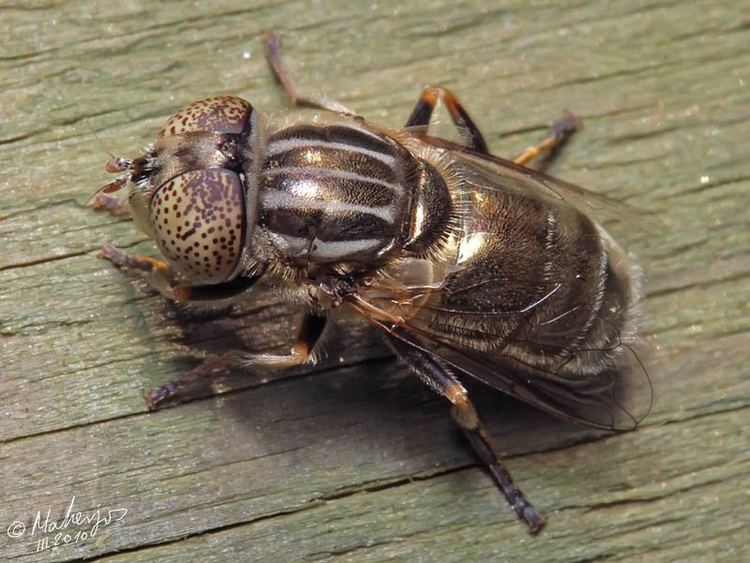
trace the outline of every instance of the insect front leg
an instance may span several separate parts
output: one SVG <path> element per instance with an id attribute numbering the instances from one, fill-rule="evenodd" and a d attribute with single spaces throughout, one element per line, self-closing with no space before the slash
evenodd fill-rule
<path id="1" fill-rule="evenodd" d="M 187 285 L 176 280 L 167 262 L 147 256 L 128 253 L 109 243 L 104 245 L 100 251 L 99 256 L 117 267 L 135 271 L 139 273 L 150 286 L 166 297 L 175 301 L 186 304 L 193 303 L 209 303 L 229 299 L 243 293 L 255 284 L 259 277 L 239 277 L 224 283 L 209 285 Z"/>
<path id="2" fill-rule="evenodd" d="M 166 297 L 176 301 L 185 302 L 186 300 L 179 292 L 179 287 L 171 272 L 168 264 L 164 261 L 147 256 L 128 253 L 107 242 L 99 252 L 99 257 L 108 261 L 117 267 L 135 271 L 154 289 Z"/>
<path id="3" fill-rule="evenodd" d="M 450 401 L 453 405 L 452 414 L 481 460 L 486 464 L 500 489 L 517 514 L 527 525 L 531 533 L 536 533 L 544 526 L 545 520 L 538 512 L 514 483 L 510 474 L 503 465 L 464 387 L 449 371 L 447 367 L 423 351 L 404 342 L 396 337 L 388 337 L 389 342 L 399 355 L 429 387 Z"/>
<path id="4" fill-rule="evenodd" d="M 289 97 L 292 105 L 302 107 L 310 107 L 352 116 L 358 116 L 357 112 L 338 102 L 323 96 L 305 96 L 301 94 L 295 85 L 281 53 L 281 41 L 279 35 L 274 32 L 268 32 L 263 37 L 266 57 L 275 77 Z"/>
<path id="5" fill-rule="evenodd" d="M 563 117 L 552 125 L 547 135 L 536 144 L 528 147 L 513 159 L 514 164 L 525 165 L 542 154 L 546 153 L 545 164 L 541 168 L 547 168 L 558 155 L 560 151 L 574 133 L 582 128 L 582 121 L 576 116 L 569 112 L 565 112 Z"/>
<path id="6" fill-rule="evenodd" d="M 96 210 L 104 211 L 118 218 L 128 218 L 132 216 L 128 199 L 120 196 L 111 195 L 103 191 L 99 190 L 90 200 L 89 205 Z"/>
<path id="7" fill-rule="evenodd" d="M 417 103 L 406 123 L 406 127 L 429 126 L 433 114 L 438 104 L 444 104 L 448 110 L 466 146 L 477 152 L 489 154 L 486 142 L 478 127 L 471 118 L 455 95 L 447 88 L 431 86 L 427 86 L 423 90 Z"/>

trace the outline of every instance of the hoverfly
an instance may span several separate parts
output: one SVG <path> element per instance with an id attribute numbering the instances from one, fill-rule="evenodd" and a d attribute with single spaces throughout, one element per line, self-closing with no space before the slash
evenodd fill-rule
<path id="1" fill-rule="evenodd" d="M 533 533 L 541 529 L 545 520 L 512 482 L 461 381 L 470 377 L 552 414 L 610 430 L 634 428 L 641 418 L 625 401 L 621 370 L 635 331 L 634 318 L 638 292 L 634 267 L 618 244 L 584 211 L 603 198 L 523 166 L 540 153 L 559 147 L 580 124 L 571 114 L 553 126 L 547 138 L 510 161 L 491 155 L 482 134 L 454 95 L 447 88 L 425 87 L 404 128 L 395 130 L 377 126 L 333 100 L 300 97 L 281 57 L 276 34 L 265 35 L 269 64 L 294 104 L 328 110 L 330 117 L 281 125 L 269 123 L 244 99 L 226 96 L 195 101 L 170 117 L 141 157 L 109 159 L 107 171 L 121 174 L 95 194 L 95 205 L 112 211 L 127 203 L 137 226 L 154 239 L 165 260 L 129 254 L 107 244 L 100 255 L 118 266 L 142 272 L 160 293 L 182 304 L 242 299 L 260 279 L 308 311 L 289 355 L 231 355 L 146 392 L 150 408 L 173 396 L 180 387 L 220 365 L 240 360 L 251 366 L 286 367 L 309 362 L 331 310 L 347 310 L 380 329 L 395 352 L 428 386 L 452 403 L 452 414 L 514 510 Z M 431 119 L 440 104 L 446 108 L 463 141 L 453 142 L 430 134 Z M 126 201 L 110 195 L 129 184 Z"/>

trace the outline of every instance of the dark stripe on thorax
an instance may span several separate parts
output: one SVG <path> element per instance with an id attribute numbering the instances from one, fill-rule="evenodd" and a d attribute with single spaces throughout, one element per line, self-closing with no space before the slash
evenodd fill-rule
<path id="1" fill-rule="evenodd" d="M 268 189 L 293 191 L 314 197 L 333 202 L 372 206 L 385 206 L 397 204 L 403 200 L 406 192 L 404 166 L 410 162 L 408 153 L 397 143 L 377 133 L 359 129 L 353 126 L 331 125 L 324 126 L 300 124 L 278 132 L 270 137 L 267 144 L 267 159 L 263 166 L 264 186 Z M 310 182 L 314 182 L 318 186 L 312 191 Z"/>
<path id="2" fill-rule="evenodd" d="M 269 144 L 269 162 L 267 167 L 304 167 L 312 169 L 322 169 L 355 171 L 359 174 L 382 182 L 398 184 L 400 180 L 395 163 L 395 158 L 385 155 L 389 161 L 367 153 L 350 150 L 348 145 L 327 143 L 323 144 L 311 144 L 309 140 L 286 140 L 280 143 Z M 377 155 L 382 154 L 369 151 Z"/>
<path id="3" fill-rule="evenodd" d="M 263 222 L 266 226 L 277 234 L 303 238 L 316 238 L 326 242 L 348 241 L 368 239 L 390 239 L 398 234 L 398 228 L 373 215 L 359 212 L 344 212 L 314 209 L 280 208 L 267 210 L 264 214 Z"/>
<path id="4" fill-rule="evenodd" d="M 396 143 L 390 139 L 374 131 L 362 130 L 357 127 L 342 125 L 321 125 L 299 124 L 284 129 L 270 136 L 268 143 L 272 143 L 277 140 L 290 139 L 303 139 L 345 144 L 397 157 L 403 149 Z"/>

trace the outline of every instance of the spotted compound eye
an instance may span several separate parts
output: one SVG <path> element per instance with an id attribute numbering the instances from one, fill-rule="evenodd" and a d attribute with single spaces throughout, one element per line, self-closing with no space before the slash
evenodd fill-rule
<path id="1" fill-rule="evenodd" d="M 191 103 L 170 117 L 164 126 L 157 134 L 157 139 L 186 133 L 199 131 L 234 134 L 241 134 L 246 128 L 247 123 L 253 111 L 252 105 L 240 98 L 229 96 L 221 96 L 199 100 Z"/>
<path id="2" fill-rule="evenodd" d="M 178 271 L 194 284 L 214 284 L 227 281 L 236 269 L 242 250 L 245 222 L 243 187 L 239 176 L 231 171 L 218 168 L 191 171 L 175 177 L 158 188 L 151 198 L 150 207 L 151 222 L 154 227 L 156 241 L 162 253 Z"/>

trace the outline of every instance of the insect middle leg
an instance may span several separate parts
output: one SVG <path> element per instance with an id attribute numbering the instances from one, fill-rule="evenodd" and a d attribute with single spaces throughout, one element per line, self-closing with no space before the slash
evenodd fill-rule
<path id="1" fill-rule="evenodd" d="M 447 88 L 431 86 L 427 86 L 423 90 L 415 107 L 405 125 L 407 127 L 423 126 L 428 127 L 435 109 L 441 103 L 445 105 L 466 146 L 480 153 L 489 154 L 486 142 L 478 127 L 471 118 L 455 95 Z"/>
<path id="2" fill-rule="evenodd" d="M 452 412 L 453 417 L 461 428 L 477 454 L 489 469 L 501 491 L 517 514 L 527 525 L 531 533 L 536 533 L 544 526 L 545 520 L 538 512 L 514 483 L 510 474 L 504 466 L 476 412 L 475 408 L 462 384 L 449 372 L 448 368 L 424 352 L 402 341 L 396 337 L 389 337 L 389 341 L 398 354 L 428 386 L 450 401 L 453 405 Z"/>
<path id="3" fill-rule="evenodd" d="M 289 354 L 249 354 L 243 351 L 233 350 L 212 358 L 190 371 L 163 384 L 145 391 L 144 396 L 151 411 L 160 403 L 176 395 L 180 389 L 189 385 L 200 379 L 214 375 L 217 371 L 226 369 L 234 365 L 241 364 L 245 366 L 260 366 L 272 368 L 281 368 L 302 365 L 313 357 L 313 351 L 323 332 L 326 322 L 326 316 L 316 311 L 307 313 L 302 323 L 296 340 Z"/>

